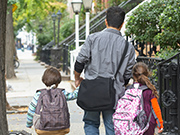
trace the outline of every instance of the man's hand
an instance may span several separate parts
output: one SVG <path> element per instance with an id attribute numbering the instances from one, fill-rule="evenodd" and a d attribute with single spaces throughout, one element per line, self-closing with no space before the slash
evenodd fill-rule
<path id="1" fill-rule="evenodd" d="M 74 70 L 75 78 L 75 86 L 78 87 L 83 79 L 84 78 L 80 77 L 80 74 L 82 73 L 79 73 L 75 71 Z"/>
<path id="2" fill-rule="evenodd" d="M 77 78 L 79 79 L 75 79 L 75 86 L 78 87 L 83 79 L 82 77 Z"/>

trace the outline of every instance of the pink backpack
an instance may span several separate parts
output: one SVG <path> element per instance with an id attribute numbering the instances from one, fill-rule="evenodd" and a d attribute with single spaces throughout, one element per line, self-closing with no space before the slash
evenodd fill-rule
<path id="1" fill-rule="evenodd" d="M 120 98 L 116 107 L 116 110 L 114 114 L 113 113 L 113 118 L 115 133 L 117 135 L 143 135 L 143 134 L 149 127 L 149 122 L 151 118 L 151 112 L 148 119 L 147 117 L 144 110 L 143 101 L 143 96 L 142 94 L 143 90 L 148 89 L 148 87 L 144 85 L 140 87 L 139 88 L 139 83 L 137 83 L 131 86 L 132 87 L 125 91 L 125 95 L 121 98 Z"/>

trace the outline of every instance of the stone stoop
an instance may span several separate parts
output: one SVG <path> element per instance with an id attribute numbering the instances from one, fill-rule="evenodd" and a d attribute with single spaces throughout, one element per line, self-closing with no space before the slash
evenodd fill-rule
<path id="1" fill-rule="evenodd" d="M 66 74 L 66 72 L 60 71 L 61 75 L 62 81 L 70 81 L 70 74 Z"/>
<path id="2" fill-rule="evenodd" d="M 70 75 L 63 75 L 61 76 L 62 80 L 63 81 L 69 81 L 70 79 Z"/>

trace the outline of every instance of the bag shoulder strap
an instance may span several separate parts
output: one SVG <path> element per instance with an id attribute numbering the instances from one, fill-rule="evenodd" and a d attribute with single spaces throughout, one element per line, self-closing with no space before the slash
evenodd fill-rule
<path id="1" fill-rule="evenodd" d="M 147 90 L 149 88 L 145 85 L 141 85 L 143 86 L 139 86 L 139 88 L 137 88 L 142 90 L 141 103 L 142 106 L 144 111 L 144 102 L 143 91 Z M 152 114 L 152 109 L 151 111 L 148 118 L 148 124 L 150 122 Z M 151 103 L 150 102 L 150 104 L 151 104 Z"/>
<path id="2" fill-rule="evenodd" d="M 148 89 L 149 88 L 145 85 L 142 85 L 137 88 L 140 89 L 143 91 Z M 132 84 L 128 86 L 127 85 L 126 89 L 130 89 L 135 88 L 134 85 L 135 84 Z"/>
<path id="3" fill-rule="evenodd" d="M 125 56 L 127 52 L 128 48 L 129 44 L 128 46 L 128 41 L 126 39 L 126 43 L 124 51 L 121 59 L 115 74 L 114 77 L 115 80 L 117 75 L 117 74 L 121 66 Z"/>
<path id="4" fill-rule="evenodd" d="M 40 91 L 43 91 L 47 89 L 45 87 L 44 89 L 40 89 L 36 90 L 36 93 Z M 66 89 L 63 88 L 57 88 L 55 89 L 62 91 Z"/>
<path id="5" fill-rule="evenodd" d="M 40 91 L 41 92 L 47 89 L 45 89 L 44 87 L 44 89 L 40 89 L 36 90 L 36 93 Z"/>
<path id="6" fill-rule="evenodd" d="M 62 88 L 55 88 L 60 91 L 64 91 L 66 89 Z"/>

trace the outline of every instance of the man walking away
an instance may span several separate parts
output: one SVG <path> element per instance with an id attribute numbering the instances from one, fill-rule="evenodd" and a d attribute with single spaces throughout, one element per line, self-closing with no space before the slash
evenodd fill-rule
<path id="1" fill-rule="evenodd" d="M 74 69 L 75 69 L 75 85 L 78 86 L 82 80 L 80 75 L 84 68 L 85 78 L 88 79 L 94 79 L 98 76 L 107 77 L 113 77 L 117 69 L 124 50 L 126 44 L 126 40 L 121 36 L 120 30 L 123 24 L 125 16 L 125 13 L 120 7 L 116 6 L 115 7 L 111 7 L 107 10 L 105 22 L 107 29 L 103 30 L 104 31 L 94 33 L 89 35 L 85 42 L 82 46 L 81 50 L 77 56 Z M 99 112 L 100 111 L 84 111 L 84 115 L 83 120 L 85 124 L 84 126 L 85 134 L 88 135 L 99 135 L 100 113 L 102 113 L 102 115 L 106 131 L 106 135 L 114 135 L 114 130 L 112 118 L 114 111 L 113 109 L 111 110 L 107 110 Z M 118 99 L 123 96 L 125 90 L 125 86 L 129 81 L 131 77 L 131 72 L 132 68 L 135 63 L 135 51 L 133 46 L 128 42 L 128 49 L 120 69 L 115 80 L 114 85 L 116 92 L 115 101 L 116 99 L 114 110 L 118 100 Z"/>

